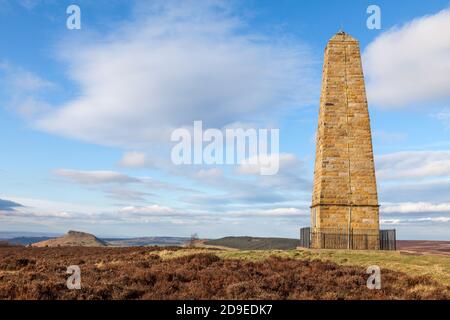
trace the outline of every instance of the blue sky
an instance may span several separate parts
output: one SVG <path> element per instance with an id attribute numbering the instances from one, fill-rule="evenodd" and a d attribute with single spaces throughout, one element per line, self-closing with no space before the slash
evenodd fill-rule
<path id="1" fill-rule="evenodd" d="M 450 239 L 450 40 L 450 1 L 439 1 L 122 1 L 0 0 L 0 149 L 0 231 L 64 232 L 72 228 L 109 236 L 167 235 L 186 236 L 196 232 L 203 237 L 241 235 L 297 237 L 299 228 L 309 224 L 309 212 L 323 51 L 328 39 L 342 28 L 360 41 L 369 100 L 376 163 L 382 228 L 397 228 L 400 239 Z M 219 129 L 231 126 L 280 128 L 281 165 L 279 174 L 273 177 L 245 174 L 236 166 L 173 166 L 170 160 L 170 132 L 175 128 L 192 125 L 194 120 L 202 120 L 205 126 Z M 66 8 L 73 2 L 81 7 L 81 30 L 68 30 Z M 381 7 L 382 30 L 368 30 L 366 8 L 372 4 Z"/>

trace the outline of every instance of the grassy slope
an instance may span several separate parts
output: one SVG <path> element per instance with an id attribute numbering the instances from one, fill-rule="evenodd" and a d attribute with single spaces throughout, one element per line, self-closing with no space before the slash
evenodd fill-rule
<path id="1" fill-rule="evenodd" d="M 210 240 L 204 242 L 204 245 L 211 246 L 217 246 L 243 250 L 272 250 L 276 249 L 281 250 L 287 250 L 296 248 L 300 245 L 300 241 L 296 239 L 276 238 L 269 238 L 247 237 L 225 237 L 225 238 Z"/>
<path id="2" fill-rule="evenodd" d="M 380 251 L 357 251 L 335 250 L 309 250 L 305 249 L 299 250 L 268 250 L 246 251 L 234 251 L 199 249 L 187 249 L 178 251 L 168 251 L 164 250 L 159 253 L 162 258 L 172 258 L 195 253 L 206 252 L 211 252 L 222 258 L 229 259 L 243 259 L 255 261 L 263 260 L 273 255 L 281 257 L 297 259 L 308 259 L 312 260 L 317 259 L 324 261 L 328 260 L 343 265 L 349 265 L 367 267 L 371 265 L 377 265 L 383 268 L 407 273 L 412 276 L 430 276 L 441 283 L 446 285 L 450 285 L 450 257 L 434 255 L 425 255 L 417 256 L 400 254 L 400 252 Z"/>

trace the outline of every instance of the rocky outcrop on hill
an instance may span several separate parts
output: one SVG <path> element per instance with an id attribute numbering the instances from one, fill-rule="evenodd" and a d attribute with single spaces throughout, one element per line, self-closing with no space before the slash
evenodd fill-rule
<path id="1" fill-rule="evenodd" d="M 107 246 L 107 244 L 93 235 L 88 233 L 76 231 L 70 231 L 62 237 L 57 238 L 39 242 L 31 245 L 34 247 L 63 247 L 68 246 L 73 247 L 71 246 L 90 247 L 103 247 Z"/>

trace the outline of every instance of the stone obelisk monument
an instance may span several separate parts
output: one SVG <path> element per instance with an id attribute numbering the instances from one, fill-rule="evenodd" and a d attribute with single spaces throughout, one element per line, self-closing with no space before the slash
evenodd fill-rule
<path id="1" fill-rule="evenodd" d="M 316 152 L 313 193 L 311 211 L 311 248 L 354 249 L 379 249 L 379 209 L 373 155 L 371 132 L 364 78 L 358 41 L 344 32 L 339 32 L 329 41 L 325 50 L 321 96 L 316 145 Z"/>

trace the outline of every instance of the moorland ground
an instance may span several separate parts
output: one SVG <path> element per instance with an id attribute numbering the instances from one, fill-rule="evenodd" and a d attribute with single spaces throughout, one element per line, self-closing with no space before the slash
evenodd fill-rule
<path id="1" fill-rule="evenodd" d="M 450 257 L 427 255 L 420 256 L 406 255 L 397 252 L 377 252 L 322 250 L 285 250 L 235 251 L 200 248 L 169 248 L 147 247 L 113 248 L 60 247 L 50 248 L 2 247 L 0 251 L 0 299 L 450 299 Z M 382 290 L 369 290 L 366 286 L 367 277 L 366 268 L 370 265 L 381 266 Z M 80 265 L 82 290 L 69 290 L 66 286 L 67 275 L 66 270 L 69 265 Z"/>
<path id="2" fill-rule="evenodd" d="M 397 240 L 397 249 L 400 250 L 408 251 L 421 254 L 434 254 L 445 255 L 450 257 L 450 241 L 435 241 L 413 240 Z"/>

